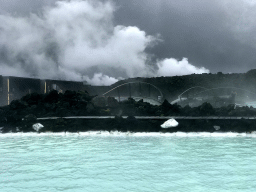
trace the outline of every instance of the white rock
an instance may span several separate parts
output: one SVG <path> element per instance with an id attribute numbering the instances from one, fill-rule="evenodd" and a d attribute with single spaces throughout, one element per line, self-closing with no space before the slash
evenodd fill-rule
<path id="1" fill-rule="evenodd" d="M 217 125 L 213 126 L 216 131 L 220 129 L 220 126 L 215 126 Z"/>
<path id="2" fill-rule="evenodd" d="M 161 125 L 161 128 L 169 128 L 176 127 L 180 124 L 174 119 L 170 119 L 168 120 Z"/>
<path id="3" fill-rule="evenodd" d="M 41 125 L 43 124 L 37 123 L 32 126 L 34 130 L 38 132 L 38 131 L 45 126 Z"/>

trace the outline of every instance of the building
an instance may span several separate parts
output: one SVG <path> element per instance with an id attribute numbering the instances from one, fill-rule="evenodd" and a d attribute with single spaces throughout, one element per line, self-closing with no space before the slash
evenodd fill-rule
<path id="1" fill-rule="evenodd" d="M 51 80 L 45 80 L 32 78 L 28 78 L 8 76 L 1 76 L 0 74 L 0 106 L 9 105 L 12 100 L 20 99 L 22 96 L 35 92 L 41 94 L 49 93 L 49 92 L 53 90 L 57 90 L 58 92 L 63 93 L 67 90 L 77 91 L 81 90 L 82 91 L 87 91 L 92 95 L 98 95 L 102 94 L 110 88 L 107 86 L 95 86 L 87 85 L 82 82 L 73 81 Z"/>

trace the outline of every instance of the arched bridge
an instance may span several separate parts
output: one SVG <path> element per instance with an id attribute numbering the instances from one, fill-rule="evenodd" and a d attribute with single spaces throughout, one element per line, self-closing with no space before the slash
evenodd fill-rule
<path id="1" fill-rule="evenodd" d="M 136 100 L 137 101 L 142 99 L 146 102 L 148 102 L 154 105 L 161 105 L 163 98 L 163 94 L 161 90 L 153 84 L 145 82 L 126 82 L 128 83 L 124 83 L 115 87 L 103 94 L 103 96 L 108 96 L 115 97 L 119 102 L 125 100 L 129 99 L 127 98 L 132 98 Z"/>
<path id="2" fill-rule="evenodd" d="M 197 89 L 202 90 L 208 90 L 207 88 L 199 86 L 193 86 L 195 87 L 191 87 L 187 89 L 180 94 L 179 93 L 178 98 L 172 101 L 171 104 L 179 103 L 180 102 L 188 99 L 189 95 L 189 92 L 192 90 L 199 90 Z"/>
<path id="3" fill-rule="evenodd" d="M 180 94 L 179 95 L 177 99 L 172 101 L 171 103 L 174 104 L 176 103 L 186 105 L 184 104 L 189 104 L 194 103 L 191 105 L 195 105 L 200 104 L 203 102 L 209 102 L 218 107 L 229 104 L 246 105 L 251 102 L 255 102 L 256 94 L 256 93 L 242 88 L 234 87 L 223 87 L 207 88 L 199 86 L 195 86 L 187 89 Z"/>

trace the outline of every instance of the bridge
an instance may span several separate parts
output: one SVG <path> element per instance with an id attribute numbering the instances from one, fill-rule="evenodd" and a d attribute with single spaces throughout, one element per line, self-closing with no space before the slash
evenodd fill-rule
<path id="1" fill-rule="evenodd" d="M 238 106 L 243 106 L 247 105 L 256 107 L 256 103 L 255 99 L 256 97 L 256 93 L 242 88 L 234 87 L 222 87 L 208 88 L 201 86 L 195 86 L 187 89 L 178 95 L 177 99 L 173 100 L 170 104 L 174 104 L 176 103 L 182 106 L 189 105 L 192 107 L 200 106 L 203 102 L 209 102 L 215 107 L 220 107 L 225 106 L 230 104 L 234 104 Z M 106 97 L 113 97 L 120 102 L 129 99 L 127 98 L 132 98 L 136 101 L 143 99 L 143 101 L 147 102 L 153 105 L 161 105 L 164 98 L 162 91 L 154 85 L 146 82 L 136 81 L 138 82 L 127 82 L 117 86 L 106 92 L 101 96 Z"/>
<path id="2" fill-rule="evenodd" d="M 199 105 L 203 103 L 204 102 L 208 102 L 212 104 L 212 105 L 216 107 L 220 107 L 224 105 L 232 104 L 236 104 L 238 106 L 251 105 L 255 105 L 255 101 L 256 93 L 242 88 L 234 87 L 225 87 L 207 88 L 199 86 L 195 86 L 187 89 L 180 94 L 177 99 L 173 100 L 170 104 L 176 104 L 174 103 L 181 104 L 187 104 L 191 103 Z"/>
<path id="3" fill-rule="evenodd" d="M 109 96 L 114 97 L 120 102 L 126 100 L 128 100 L 128 98 L 132 98 L 137 101 L 143 99 L 144 102 L 147 102 L 153 105 L 161 105 L 162 103 L 163 97 L 164 97 L 162 92 L 159 88 L 154 85 L 150 83 L 144 82 L 139 82 L 141 81 L 137 82 L 130 82 L 124 83 L 113 88 L 102 95 L 102 96 L 106 97 Z"/>

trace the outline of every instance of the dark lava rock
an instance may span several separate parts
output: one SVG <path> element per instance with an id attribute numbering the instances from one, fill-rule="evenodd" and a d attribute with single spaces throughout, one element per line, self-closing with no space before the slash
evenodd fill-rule
<path id="1" fill-rule="evenodd" d="M 29 105 L 36 105 L 41 102 L 42 102 L 43 98 L 43 95 L 41 95 L 37 93 L 31 93 L 33 94 L 28 94 L 22 97 L 21 100 L 22 101 L 28 104 Z"/>
<path id="2" fill-rule="evenodd" d="M 119 106 L 119 104 L 117 100 L 113 97 L 108 97 L 107 99 L 107 103 L 108 107 L 115 108 Z"/>
<path id="3" fill-rule="evenodd" d="M 161 106 L 164 108 L 168 109 L 172 107 L 172 105 L 165 99 Z"/>
<path id="4" fill-rule="evenodd" d="M 56 103 L 60 97 L 57 91 L 55 90 L 51 91 L 48 95 L 47 93 L 44 99 L 44 102 L 52 103 Z"/>
<path id="5" fill-rule="evenodd" d="M 10 104 L 10 108 L 14 110 L 19 109 L 23 109 L 27 107 L 29 105 L 25 102 L 20 101 L 22 100 L 13 100 Z"/>
<path id="6" fill-rule="evenodd" d="M 24 119 L 25 122 L 28 122 L 30 123 L 33 122 L 31 123 L 36 122 L 37 118 L 35 115 L 31 114 L 27 115 L 26 115 Z"/>
<path id="7" fill-rule="evenodd" d="M 41 123 L 46 127 L 41 131 L 55 131 L 53 132 L 65 131 L 78 132 L 76 131 L 101 130 L 113 131 L 115 130 L 122 131 L 143 132 L 147 131 L 149 132 L 153 131 L 172 132 L 180 131 L 189 132 L 203 131 L 212 132 L 216 131 L 213 125 L 217 125 L 221 127 L 220 131 L 225 131 L 250 132 L 256 130 L 256 121 L 244 119 L 240 120 L 192 120 L 179 120 L 179 126 L 171 129 L 162 130 L 160 127 L 164 120 L 139 120 L 134 117 L 137 116 L 205 116 L 209 115 L 224 116 L 256 116 L 256 110 L 248 107 L 236 107 L 233 105 L 214 109 L 210 103 L 203 103 L 201 106 L 195 107 L 186 106 L 183 108 L 176 104 L 172 105 L 166 100 L 159 106 L 154 106 L 142 100 L 137 102 L 131 98 L 125 101 L 119 103 L 112 97 L 97 97 L 90 101 L 92 97 L 87 93 L 82 91 L 78 92 L 72 91 L 67 91 L 63 94 L 56 91 L 52 91 L 48 94 L 43 95 L 35 94 L 28 94 L 21 99 L 12 101 L 9 106 L 0 107 L 0 127 L 3 127 L 1 132 L 14 132 L 19 130 L 25 132 L 34 131 L 32 125 L 38 122 L 37 117 L 58 117 L 71 116 L 116 115 L 115 119 L 96 120 L 80 119 L 64 120 L 66 119 L 54 120 L 45 120 Z M 129 117 L 124 120 L 121 115 Z"/>
<path id="8" fill-rule="evenodd" d="M 95 107 L 106 107 L 107 104 L 106 101 L 105 97 L 94 97 L 96 98 L 92 99 L 92 102 Z"/>
<path id="9" fill-rule="evenodd" d="M 204 102 L 206 103 L 204 103 L 199 107 L 200 115 L 205 116 L 214 115 L 215 114 L 215 110 L 214 109 L 210 103 Z"/>
<path id="10" fill-rule="evenodd" d="M 90 102 L 88 104 L 87 102 L 86 110 L 89 114 L 90 113 L 94 111 L 95 109 L 94 104 Z"/>
<path id="11" fill-rule="evenodd" d="M 161 106 L 162 110 L 165 116 L 166 115 L 172 115 L 179 112 L 179 108 L 178 105 L 173 105 L 171 104 L 165 99 Z"/>
<path id="12" fill-rule="evenodd" d="M 69 100 L 70 99 L 76 99 L 77 97 L 77 95 L 75 91 L 73 91 L 67 90 L 66 92 L 65 90 L 64 97 L 65 98 Z"/>

